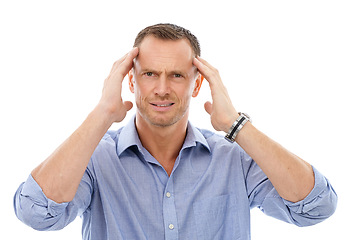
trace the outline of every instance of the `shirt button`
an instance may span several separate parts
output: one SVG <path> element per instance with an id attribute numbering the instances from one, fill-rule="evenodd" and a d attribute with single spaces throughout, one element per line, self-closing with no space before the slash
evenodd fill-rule
<path id="1" fill-rule="evenodd" d="M 171 197 L 171 193 L 169 192 L 167 192 L 166 195 L 167 198 L 170 198 Z"/>
<path id="2" fill-rule="evenodd" d="M 173 230 L 174 229 L 174 225 L 173 224 L 169 224 L 169 226 L 168 226 L 170 230 Z"/>

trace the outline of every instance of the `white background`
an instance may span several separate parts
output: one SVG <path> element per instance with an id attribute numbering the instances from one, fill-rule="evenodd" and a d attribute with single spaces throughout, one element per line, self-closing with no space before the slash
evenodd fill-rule
<path id="1" fill-rule="evenodd" d="M 13 209 L 13 195 L 21 182 L 25 181 L 31 170 L 47 157 L 58 145 L 74 131 L 98 102 L 104 80 L 107 76 L 113 63 L 131 49 L 136 34 L 146 26 L 162 22 L 170 22 L 189 28 L 200 40 L 203 57 L 218 68 L 237 110 L 247 112 L 253 117 L 255 126 L 290 150 L 317 167 L 332 183 L 339 196 L 338 210 L 331 218 L 316 226 L 305 228 L 300 228 L 269 218 L 256 209 L 252 211 L 252 239 L 340 239 L 344 234 L 346 209 L 345 204 L 346 191 L 345 186 L 345 129 L 346 31 L 346 1 L 295 0 L 291 1 L 264 0 L 260 1 L 147 1 L 36 1 L 13 0 L 0 2 L 0 84 L 1 192 L 1 239 L 81 239 L 81 222 L 79 218 L 64 230 L 57 232 L 36 232 L 16 219 Z M 198 127 L 212 129 L 209 119 L 203 108 L 203 103 L 210 98 L 208 85 L 204 82 L 200 95 L 192 101 L 190 120 Z M 124 80 L 123 97 L 128 101 L 134 99 Z M 135 110 L 131 110 L 123 123 L 112 125 L 115 129 L 127 122 Z"/>

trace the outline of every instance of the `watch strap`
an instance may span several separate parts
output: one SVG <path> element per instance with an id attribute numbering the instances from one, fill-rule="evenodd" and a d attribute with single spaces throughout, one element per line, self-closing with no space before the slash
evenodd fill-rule
<path id="1" fill-rule="evenodd" d="M 246 122 L 250 121 L 251 123 L 251 119 L 248 114 L 243 113 L 239 113 L 239 116 L 236 120 L 232 125 L 228 133 L 226 134 L 225 139 L 233 143 L 234 142 L 237 135 L 246 123 Z"/>

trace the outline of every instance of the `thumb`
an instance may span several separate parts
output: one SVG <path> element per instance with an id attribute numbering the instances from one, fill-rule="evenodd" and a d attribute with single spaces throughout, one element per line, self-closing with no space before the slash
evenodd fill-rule
<path id="1" fill-rule="evenodd" d="M 207 101 L 204 105 L 204 107 L 206 111 L 210 116 L 212 112 L 212 106 L 213 106 L 211 102 L 209 101 Z"/>
<path id="2" fill-rule="evenodd" d="M 132 109 L 133 105 L 133 103 L 129 101 L 125 101 L 124 104 L 126 111 L 130 111 L 128 110 Z"/>

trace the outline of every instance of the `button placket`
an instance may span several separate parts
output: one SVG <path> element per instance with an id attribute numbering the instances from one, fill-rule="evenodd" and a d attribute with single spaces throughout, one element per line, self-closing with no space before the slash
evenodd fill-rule
<path id="1" fill-rule="evenodd" d="M 173 185 L 172 176 L 171 176 L 168 181 L 166 187 L 163 199 L 163 214 L 165 229 L 165 233 L 166 239 L 178 239 L 177 217 L 176 210 L 174 202 Z"/>

